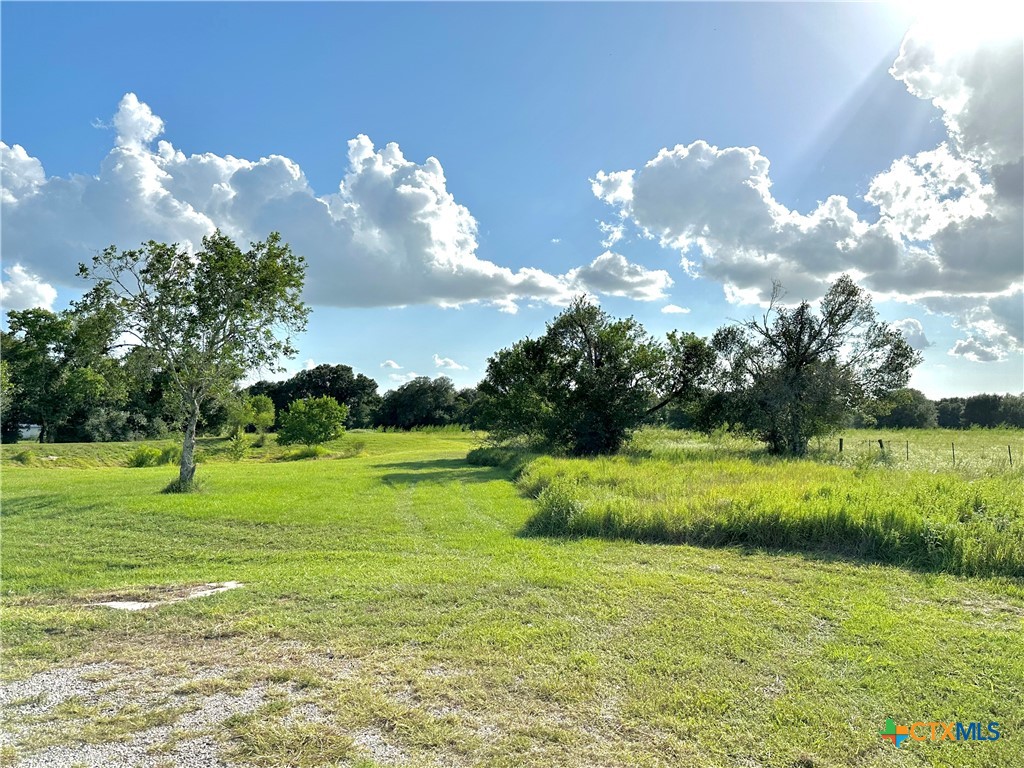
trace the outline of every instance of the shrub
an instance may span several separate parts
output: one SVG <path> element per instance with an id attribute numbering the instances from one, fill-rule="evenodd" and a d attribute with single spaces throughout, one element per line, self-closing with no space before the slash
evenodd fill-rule
<path id="1" fill-rule="evenodd" d="M 182 450 L 180 445 L 173 445 L 165 448 L 160 452 L 160 456 L 158 462 L 159 465 L 175 464 L 179 464 Z"/>
<path id="2" fill-rule="evenodd" d="M 232 461 L 237 462 L 244 458 L 248 445 L 244 437 L 241 433 L 236 433 L 233 437 L 228 440 L 228 456 Z"/>
<path id="3" fill-rule="evenodd" d="M 158 449 L 150 446 L 139 446 L 127 460 L 127 467 L 138 468 L 156 466 L 161 463 L 162 452 Z"/>
<path id="4" fill-rule="evenodd" d="M 310 447 L 339 438 L 344 433 L 344 424 L 348 411 L 346 406 L 338 403 L 334 398 L 327 396 L 303 399 L 293 402 L 289 409 L 281 417 L 281 427 L 278 432 L 278 444 L 285 445 L 300 443 Z"/>

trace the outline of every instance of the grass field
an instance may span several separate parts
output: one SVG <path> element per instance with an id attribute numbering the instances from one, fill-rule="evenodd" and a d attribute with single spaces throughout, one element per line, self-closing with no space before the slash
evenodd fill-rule
<path id="1" fill-rule="evenodd" d="M 751 442 L 726 436 L 713 441 L 684 432 L 651 429 L 636 436 L 624 455 L 597 459 L 539 458 L 529 466 L 518 482 L 526 494 L 537 497 L 540 511 L 534 525 L 540 533 L 598 536 L 670 543 L 735 544 L 796 550 L 821 550 L 909 566 L 969 575 L 1024 576 L 1024 466 L 1010 467 L 1008 451 L 1001 463 L 993 458 L 999 445 L 1024 448 L 1019 431 L 969 432 L 959 435 L 962 459 L 957 466 L 940 460 L 942 445 L 950 446 L 950 435 L 939 430 L 896 435 L 900 453 L 891 448 L 893 435 L 846 435 L 846 445 L 865 445 L 864 451 L 815 449 L 811 459 L 791 460 L 769 456 Z"/>
<path id="2" fill-rule="evenodd" d="M 874 563 L 826 552 L 652 544 L 599 538 L 534 535 L 539 505 L 510 481 L 508 469 L 467 465 L 474 435 L 350 433 L 319 460 L 282 461 L 284 450 L 271 446 L 237 463 L 225 460 L 221 441 L 205 442 L 200 494 L 169 497 L 158 492 L 175 475 L 174 467 L 126 468 L 133 446 L 3 446 L 3 677 L 21 681 L 45 674 L 77 675 L 79 693 L 47 709 L 40 694 L 7 702 L 4 764 L 28 763 L 64 744 L 84 753 L 148 735 L 147 761 L 173 765 L 181 745 L 209 743 L 223 758 L 256 765 L 703 766 L 1018 766 L 1024 757 L 1024 586 L 1017 577 L 974 577 Z M 1005 738 L 993 742 L 885 744 L 877 735 L 888 716 L 905 725 L 915 721 L 998 721 Z M 102 599 L 151 596 L 161 588 L 233 580 L 243 588 L 129 614 L 87 605 Z M 686 437 L 657 433 L 620 461 L 676 473 L 706 450 Z M 884 472 L 900 490 L 906 468 L 856 465 L 822 456 L 814 467 L 848 477 Z M 1018 475 L 963 467 L 948 483 L 999 483 Z M 759 462 L 742 444 L 711 445 L 719 460 Z M 796 468 L 764 463 L 776 481 Z M 34 451 L 24 464 L 11 458 L 27 447 Z"/>

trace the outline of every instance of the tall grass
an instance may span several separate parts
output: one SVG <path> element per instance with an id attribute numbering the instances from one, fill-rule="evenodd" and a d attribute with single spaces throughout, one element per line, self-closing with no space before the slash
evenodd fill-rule
<path id="1" fill-rule="evenodd" d="M 657 542 L 714 545 L 739 544 L 773 549 L 816 550 L 961 574 L 1024 576 L 1024 514 L 1020 509 L 1024 491 L 1024 472 L 1019 468 L 969 477 L 951 472 L 899 468 L 878 457 L 864 457 L 849 465 L 808 459 L 786 460 L 767 456 L 754 445 L 741 440 L 725 440 L 718 444 L 689 435 L 658 430 L 638 437 L 623 456 L 588 459 L 539 458 L 528 465 L 517 481 L 524 492 L 537 498 L 538 512 L 528 529 L 541 534 L 611 537 Z"/>

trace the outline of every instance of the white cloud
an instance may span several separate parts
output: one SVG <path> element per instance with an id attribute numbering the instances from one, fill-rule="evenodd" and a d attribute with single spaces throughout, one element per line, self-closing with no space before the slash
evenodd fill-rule
<path id="1" fill-rule="evenodd" d="M 433 356 L 434 365 L 438 368 L 442 368 L 454 370 L 468 370 L 468 366 L 462 365 L 450 358 L 441 357 L 435 353 Z"/>
<path id="2" fill-rule="evenodd" d="M 669 304 L 663 307 L 662 307 L 660 311 L 665 314 L 687 314 L 692 311 L 688 308 L 683 307 L 673 304 Z"/>
<path id="3" fill-rule="evenodd" d="M 962 356 L 969 360 L 976 362 L 996 362 L 1006 358 L 1006 353 L 997 345 L 986 344 L 982 339 L 972 336 L 965 339 L 958 340 L 947 353 L 952 356 Z"/>
<path id="4" fill-rule="evenodd" d="M 58 292 L 49 284 L 41 280 L 37 275 L 30 273 L 18 262 L 3 270 L 9 279 L 0 282 L 0 303 L 4 311 L 13 310 L 21 310 L 37 307 L 51 311 Z"/>
<path id="5" fill-rule="evenodd" d="M 916 350 L 921 350 L 931 346 L 931 344 L 926 337 L 922 323 L 916 319 L 912 318 L 907 318 L 891 324 L 901 332 L 909 345 Z"/>
<path id="6" fill-rule="evenodd" d="M 393 360 L 388 359 L 380 364 L 380 368 L 400 369 L 403 367 Z"/>
<path id="7" fill-rule="evenodd" d="M 18 261 L 51 282 L 71 285 L 77 261 L 85 260 L 111 243 L 126 249 L 152 239 L 193 247 L 217 227 L 242 242 L 265 238 L 270 231 L 279 231 L 294 251 L 308 258 L 306 298 L 314 304 L 344 306 L 399 306 L 426 303 L 447 306 L 483 301 L 513 313 L 522 299 L 565 305 L 579 289 L 576 278 L 532 268 L 514 270 L 477 257 L 477 220 L 452 196 L 441 163 L 431 156 L 421 164 L 406 158 L 396 143 L 378 148 L 363 134 L 348 142 L 348 166 L 335 194 L 316 196 L 297 163 L 276 154 L 255 161 L 209 153 L 186 156 L 167 141 L 157 141 L 165 123 L 131 92 L 122 99 L 113 120 L 115 144 L 94 175 L 47 178 L 40 162 L 19 146 L 0 145 L 4 169 L 2 239 L 4 258 Z"/>
<path id="8" fill-rule="evenodd" d="M 399 384 L 406 383 L 420 377 L 420 374 L 414 372 L 410 372 L 405 374 L 389 374 L 388 379 L 392 382 Z"/>
<path id="9" fill-rule="evenodd" d="M 891 71 L 914 95 L 932 100 L 942 109 L 950 139 L 934 149 L 898 159 L 871 181 L 864 199 L 878 209 L 874 218 L 860 216 L 845 197 L 833 194 L 807 213 L 790 209 L 773 196 L 769 160 L 755 147 L 716 147 L 702 140 L 663 149 L 639 169 L 597 173 L 591 181 L 594 194 L 648 236 L 679 253 L 683 269 L 721 282 L 727 299 L 735 303 L 764 303 L 775 279 L 781 280 L 793 299 L 818 299 L 839 273 L 848 272 L 880 297 L 915 302 L 952 316 L 954 324 L 970 332 L 956 353 L 980 361 L 1000 350 L 1021 349 L 1023 320 L 1010 296 L 1019 296 L 1024 279 L 1024 196 L 1022 42 L 1015 27 L 1010 38 L 972 47 L 929 38 L 922 29 L 910 32 Z"/>
<path id="10" fill-rule="evenodd" d="M 315 359 L 309 358 L 304 362 L 304 366 L 305 370 L 311 370 L 316 367 Z"/>
<path id="11" fill-rule="evenodd" d="M 666 270 L 649 270 L 640 265 L 628 262 L 624 256 L 606 250 L 589 265 L 571 270 L 566 276 L 570 282 L 582 291 L 593 291 L 615 296 L 621 296 L 641 301 L 652 301 L 666 297 L 665 290 L 674 283 Z"/>
<path id="12" fill-rule="evenodd" d="M 549 241 L 553 244 L 560 244 L 561 240 L 560 238 L 553 238 Z"/>
<path id="13" fill-rule="evenodd" d="M 622 222 L 614 223 L 602 221 L 598 223 L 599 230 L 606 236 L 600 241 L 603 248 L 611 248 L 623 238 L 625 233 L 625 226 Z"/>

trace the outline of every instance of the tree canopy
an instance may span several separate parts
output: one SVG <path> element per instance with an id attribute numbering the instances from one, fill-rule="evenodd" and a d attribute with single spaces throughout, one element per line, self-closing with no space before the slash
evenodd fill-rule
<path id="1" fill-rule="evenodd" d="M 96 283 L 77 306 L 87 313 L 114 312 L 118 329 L 134 345 L 144 348 L 167 376 L 165 396 L 182 425 L 184 436 L 178 484 L 183 490 L 191 486 L 195 471 L 194 453 L 196 430 L 204 405 L 227 396 L 247 370 L 275 365 L 279 357 L 293 356 L 292 334 L 304 331 L 309 309 L 300 299 L 305 273 L 305 259 L 293 254 L 277 233 L 243 251 L 227 236 L 218 231 L 202 240 L 202 248 L 193 255 L 184 247 L 150 241 L 139 249 L 118 252 L 113 245 L 80 267 L 80 275 Z"/>
<path id="2" fill-rule="evenodd" d="M 579 456 L 615 452 L 629 433 L 651 414 L 699 388 L 711 370 L 714 354 L 703 340 L 691 334 L 670 333 L 665 343 L 654 340 L 633 317 L 617 321 L 581 296 L 549 324 L 545 334 L 537 339 L 524 339 L 490 357 L 486 375 L 480 386 L 485 424 L 497 439 L 524 437 Z"/>
<path id="3" fill-rule="evenodd" d="M 855 284 L 849 276 L 843 275 L 827 290 L 817 314 L 806 300 L 791 308 L 782 305 L 783 291 L 776 283 L 769 306 L 761 317 L 719 329 L 712 341 L 720 356 L 720 386 L 730 394 L 735 417 L 767 444 L 773 453 L 805 454 L 809 439 L 844 426 L 852 407 L 906 386 L 912 367 L 922 360 L 920 353 L 913 350 L 898 330 L 879 320 L 869 295 Z"/>

